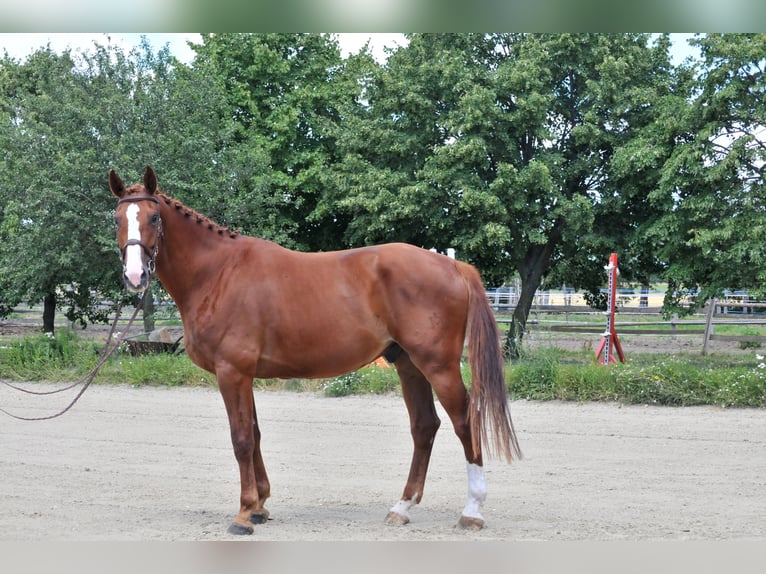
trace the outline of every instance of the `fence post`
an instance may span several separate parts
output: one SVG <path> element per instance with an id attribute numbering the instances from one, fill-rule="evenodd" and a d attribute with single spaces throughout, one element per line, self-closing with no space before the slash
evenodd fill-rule
<path id="1" fill-rule="evenodd" d="M 708 302 L 708 307 L 706 315 L 706 321 L 705 325 L 704 334 L 702 354 L 703 356 L 707 354 L 707 350 L 708 342 L 713 331 L 713 325 L 712 320 L 714 315 L 716 304 L 716 298 L 711 298 Z"/>

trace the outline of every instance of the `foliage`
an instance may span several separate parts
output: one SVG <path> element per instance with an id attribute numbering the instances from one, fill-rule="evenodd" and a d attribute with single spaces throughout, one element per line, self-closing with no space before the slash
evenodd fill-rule
<path id="1" fill-rule="evenodd" d="M 104 344 L 97 340 L 79 337 L 75 331 L 64 329 L 56 333 L 12 338 L 0 348 L 0 377 L 22 381 L 28 380 L 63 381 L 68 382 L 84 376 L 95 366 Z M 185 356 L 175 356 L 166 354 L 137 357 L 118 351 L 104 365 L 99 371 L 96 382 L 123 383 L 134 385 L 152 384 L 173 386 L 180 385 L 215 384 L 215 378 L 197 367 Z"/>
<path id="2" fill-rule="evenodd" d="M 103 172 L 99 173 L 99 147 L 96 143 L 94 116 L 99 90 L 91 90 L 88 76 L 80 70 L 70 53 L 56 54 L 47 49 L 36 52 L 23 65 L 5 59 L 0 65 L 0 146 L 3 154 L 0 171 L 0 277 L 0 300 L 4 311 L 22 301 L 33 303 L 51 295 L 57 298 L 71 320 L 87 317 L 103 320 L 102 311 L 96 308 L 89 291 L 108 284 L 117 284 L 118 270 L 113 258 L 106 259 L 103 248 L 110 228 L 105 224 L 106 198 L 90 196 L 103 178 Z"/>
<path id="3" fill-rule="evenodd" d="M 648 233 L 660 249 L 657 255 L 668 262 L 667 278 L 669 285 L 666 306 L 669 312 L 690 312 L 729 288 L 749 289 L 755 296 L 763 293 L 766 282 L 766 215 L 762 206 L 766 200 L 763 171 L 766 160 L 766 80 L 766 34 L 708 34 L 694 41 L 702 51 L 703 63 L 691 69 L 694 74 L 693 100 L 685 112 L 667 120 L 682 124 L 687 136 L 679 139 L 663 170 L 663 177 L 654 195 L 666 204 L 666 213 Z"/>
<path id="4" fill-rule="evenodd" d="M 714 357 L 690 357 L 674 355 L 635 355 L 628 363 L 605 366 L 595 363 L 591 354 L 573 354 L 553 349 L 536 352 L 524 357 L 509 367 L 509 388 L 512 398 L 538 400 L 617 401 L 630 404 L 654 404 L 676 406 L 703 405 L 766 407 L 766 365 L 759 354 L 742 359 Z"/>
<path id="5" fill-rule="evenodd" d="M 139 386 L 149 385 L 158 386 L 210 386 L 216 384 L 215 377 L 194 365 L 188 357 L 184 355 L 178 356 L 166 353 L 134 357 L 124 353 L 120 353 L 115 358 L 108 361 L 99 372 L 96 381 L 101 382 Z"/>
<path id="6" fill-rule="evenodd" d="M 355 85 L 343 78 L 343 67 L 337 42 L 330 36 L 321 34 L 225 34 L 203 34 L 201 44 L 193 46 L 197 54 L 191 69 L 218 77 L 231 120 L 228 124 L 231 142 L 224 159 L 234 176 L 227 187 L 211 195 L 203 205 L 210 208 L 206 212 L 215 218 L 237 226 L 246 232 L 274 240 L 288 247 L 317 250 L 337 247 L 338 243 L 324 220 L 319 226 L 311 216 L 322 195 L 326 170 L 335 162 L 335 142 L 331 128 L 341 120 L 339 106 L 353 96 L 348 87 Z"/>
<path id="7" fill-rule="evenodd" d="M 165 47 L 155 54 L 147 43 L 127 54 L 120 47 L 96 45 L 92 52 L 55 54 L 49 48 L 37 51 L 22 64 L 8 58 L 0 62 L 0 148 L 5 156 L 0 168 L 0 277 L 0 315 L 21 302 L 34 303 L 52 294 L 72 322 L 104 321 L 110 310 L 97 305 L 103 300 L 116 302 L 121 296 L 122 283 L 111 221 L 114 204 L 106 183 L 106 173 L 113 167 L 127 174 L 139 174 L 150 163 L 163 175 L 162 183 L 188 197 L 203 196 L 206 190 L 225 188 L 226 162 L 220 160 L 226 147 L 227 111 L 216 76 L 178 65 Z"/>
<path id="8" fill-rule="evenodd" d="M 190 66 L 178 63 L 165 47 L 154 53 L 147 43 L 128 53 L 112 44 L 77 54 L 42 48 L 21 63 L 4 56 L 0 68 L 0 317 L 19 304 L 53 299 L 72 321 L 102 321 L 107 311 L 96 303 L 120 299 L 121 280 L 110 217 L 113 206 L 105 176 L 112 166 L 132 180 L 150 163 L 158 172 L 162 189 L 226 225 L 300 249 L 327 250 L 385 241 L 405 241 L 441 251 L 456 247 L 458 258 L 476 263 L 490 286 L 518 276 L 523 291 L 507 341 L 521 341 L 534 292 L 544 281 L 587 290 L 595 303 L 604 280 L 603 266 L 610 251 L 619 253 L 622 279 L 644 284 L 654 277 L 669 281 L 668 312 L 683 312 L 730 287 L 760 291 L 766 283 L 765 220 L 763 208 L 765 34 L 705 34 L 695 39 L 703 59 L 671 66 L 668 36 L 640 34 L 413 34 L 381 66 L 364 51 L 343 60 L 333 36 L 322 34 L 204 34 Z"/>
<path id="9" fill-rule="evenodd" d="M 659 215 L 658 208 L 646 200 L 672 147 L 672 137 L 656 141 L 649 132 L 664 108 L 653 103 L 671 99 L 673 85 L 665 39 L 650 47 L 648 35 L 636 34 L 410 34 L 409 45 L 394 52 L 383 69 L 373 71 L 363 93 L 368 106 L 358 109 L 338 141 L 343 155 L 335 188 L 335 209 L 346 216 L 346 241 L 351 245 L 400 239 L 440 251 L 454 246 L 460 258 L 476 263 L 488 284 L 498 284 L 518 274 L 522 289 L 509 338 L 521 340 L 534 293 L 555 266 L 555 281 L 596 291 L 603 281 L 603 261 L 611 250 L 629 250 L 624 273 L 645 280 L 658 269 L 655 259 L 647 255 L 638 228 Z"/>

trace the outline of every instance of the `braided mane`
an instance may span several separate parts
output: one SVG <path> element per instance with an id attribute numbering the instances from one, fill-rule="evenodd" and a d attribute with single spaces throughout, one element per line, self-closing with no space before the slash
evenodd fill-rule
<path id="1" fill-rule="evenodd" d="M 237 237 L 240 233 L 227 227 L 222 226 L 196 211 L 186 206 L 179 201 L 162 193 L 157 193 L 158 197 L 168 206 L 172 207 L 187 218 L 196 220 L 197 223 L 207 228 L 212 232 L 216 232 L 220 235 L 227 235 L 231 238 Z"/>

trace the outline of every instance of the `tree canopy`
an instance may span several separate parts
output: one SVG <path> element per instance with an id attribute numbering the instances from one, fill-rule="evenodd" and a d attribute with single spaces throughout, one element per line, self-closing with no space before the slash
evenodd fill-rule
<path id="1" fill-rule="evenodd" d="M 178 63 L 166 47 L 154 53 L 147 43 L 129 53 L 108 44 L 83 53 L 55 53 L 44 47 L 22 62 L 0 59 L 0 315 L 19 303 L 47 299 L 81 321 L 101 320 L 95 301 L 119 298 L 119 269 L 109 216 L 113 208 L 105 182 L 109 168 L 138 175 L 149 163 L 156 168 L 163 188 L 223 224 L 303 250 L 328 250 L 386 241 L 405 241 L 441 251 L 454 247 L 459 258 L 476 264 L 491 287 L 518 278 L 522 288 L 507 349 L 511 352 L 523 333 L 533 294 L 544 282 L 587 290 L 595 305 L 604 279 L 603 266 L 610 252 L 620 252 L 622 278 L 637 283 L 668 280 L 667 310 L 702 302 L 726 288 L 761 290 L 766 274 L 762 236 L 766 231 L 763 207 L 765 34 L 706 34 L 695 38 L 702 58 L 672 65 L 668 35 L 627 34 L 413 34 L 381 64 L 365 51 L 342 58 L 334 36 L 322 34 L 204 34 L 191 64 Z"/>
<path id="2" fill-rule="evenodd" d="M 627 272 L 644 281 L 659 268 L 642 244 L 642 226 L 658 216 L 662 206 L 646 200 L 657 183 L 664 159 L 671 153 L 672 137 L 657 138 L 657 123 L 669 104 L 677 104 L 666 37 L 651 45 L 647 34 L 445 34 L 412 34 L 407 47 L 397 51 L 377 73 L 367 92 L 368 105 L 345 131 L 339 145 L 344 154 L 337 187 L 336 207 L 347 216 L 346 240 L 351 244 L 401 239 L 440 250 L 453 246 L 461 257 L 478 265 L 489 284 L 498 284 L 517 273 L 521 280 L 521 292 L 511 331 L 514 338 L 521 338 L 533 297 L 545 276 L 554 273 L 557 281 L 597 291 L 604 277 L 598 272 L 610 250 L 629 250 Z"/>
<path id="3" fill-rule="evenodd" d="M 766 153 L 766 34 L 709 34 L 695 40 L 702 53 L 702 62 L 693 70 L 695 77 L 688 106 L 672 120 L 681 124 L 686 136 L 677 141 L 655 192 L 666 204 L 665 214 L 652 231 L 662 246 L 659 254 L 667 263 L 666 278 L 669 284 L 666 306 L 682 312 L 697 308 L 727 289 L 747 289 L 757 296 L 763 295 L 766 284 L 766 224 L 764 178 Z"/>
<path id="4" fill-rule="evenodd" d="M 91 192 L 102 185 L 104 160 L 99 157 L 104 149 L 103 134 L 98 133 L 96 102 L 101 94 L 91 83 L 87 73 L 78 71 L 75 61 L 69 52 L 58 55 L 46 49 L 35 53 L 23 65 L 5 60 L 0 68 L 0 90 L 2 94 L 2 126 L 0 132 L 3 161 L 0 170 L 0 197 L 2 201 L 2 219 L 0 229 L 0 303 L 4 311 L 22 301 L 33 302 L 45 299 L 48 313 L 51 305 L 65 306 L 71 319 L 87 316 L 100 318 L 89 292 L 120 280 L 114 265 L 106 266 L 102 256 L 111 230 L 104 215 L 107 210 L 107 199 Z M 52 323 L 45 328 L 52 331 Z"/>

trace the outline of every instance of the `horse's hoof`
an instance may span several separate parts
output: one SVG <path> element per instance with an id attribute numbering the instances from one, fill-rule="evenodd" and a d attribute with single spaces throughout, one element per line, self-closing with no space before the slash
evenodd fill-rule
<path id="1" fill-rule="evenodd" d="M 262 510 L 252 512 L 250 518 L 250 522 L 255 525 L 265 524 L 269 519 L 269 511 L 265 509 L 260 509 Z"/>
<path id="2" fill-rule="evenodd" d="M 409 517 L 403 515 L 392 511 L 388 513 L 385 519 L 385 524 L 396 526 L 400 526 L 408 524 L 410 521 Z"/>
<path id="3" fill-rule="evenodd" d="M 473 517 L 469 517 L 462 515 L 458 523 L 459 528 L 464 530 L 477 531 L 482 529 L 484 525 L 484 520 L 480 518 Z"/>
<path id="4" fill-rule="evenodd" d="M 250 525 L 244 525 L 237 522 L 232 522 L 228 529 L 228 533 L 235 535 L 252 535 L 255 529 Z"/>

